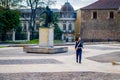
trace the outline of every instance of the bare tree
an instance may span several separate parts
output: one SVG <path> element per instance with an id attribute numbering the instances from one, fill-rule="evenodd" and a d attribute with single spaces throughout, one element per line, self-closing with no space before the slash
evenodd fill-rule
<path id="1" fill-rule="evenodd" d="M 23 0 L 24 3 L 26 3 L 26 6 L 23 7 L 29 7 L 31 10 L 30 20 L 28 21 L 29 23 L 29 29 L 32 33 L 32 35 L 31 39 L 33 39 L 32 36 L 33 38 L 33 34 L 34 28 L 36 24 L 36 11 L 38 7 L 51 6 L 49 5 L 55 4 L 56 1 L 54 0 Z M 23 5 L 22 4 L 22 6 L 23 6 Z"/>
<path id="2" fill-rule="evenodd" d="M 17 4 L 23 0 L 0 0 L 0 6 L 4 7 L 5 8 L 9 8 L 14 7 L 19 5 Z"/>

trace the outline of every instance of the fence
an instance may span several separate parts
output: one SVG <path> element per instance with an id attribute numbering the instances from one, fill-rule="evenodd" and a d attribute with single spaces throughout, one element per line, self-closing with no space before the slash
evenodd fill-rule
<path id="1" fill-rule="evenodd" d="M 15 40 L 27 40 L 28 38 L 28 33 L 27 32 L 23 32 L 17 33 L 16 31 L 15 36 Z M 8 41 L 12 41 L 13 39 L 13 33 L 11 32 L 9 33 L 8 33 L 4 36 L 1 34 L 0 35 L 0 41 L 2 41 L 3 36 L 7 42 Z M 30 34 L 30 39 L 38 39 L 39 37 L 39 36 L 38 32 L 32 32 L 32 34 Z"/>
<path id="2" fill-rule="evenodd" d="M 14 39 L 17 40 L 28 40 L 28 32 L 26 31 L 22 32 L 19 33 L 17 31 L 15 34 L 15 38 Z M 13 39 L 13 33 L 11 32 L 7 33 L 4 37 L 1 33 L 0 36 L 0 41 L 2 41 L 2 38 L 5 37 L 5 40 L 8 41 L 12 41 Z M 39 33 L 37 32 L 30 32 L 30 38 L 29 36 L 30 40 L 33 39 L 39 39 Z M 57 34 L 54 34 L 54 39 L 57 40 L 63 40 L 61 38 L 63 37 Z"/>

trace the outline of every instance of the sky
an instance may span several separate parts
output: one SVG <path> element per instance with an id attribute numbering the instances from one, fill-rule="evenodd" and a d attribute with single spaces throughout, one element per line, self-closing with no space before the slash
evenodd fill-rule
<path id="1" fill-rule="evenodd" d="M 80 8 L 88 5 L 98 0 L 68 0 L 69 3 L 70 1 L 70 3 L 74 8 L 76 10 Z M 64 5 L 65 2 L 67 2 L 67 0 L 56 0 L 56 4 L 52 6 L 52 8 L 56 8 L 60 9 L 62 5 Z"/>

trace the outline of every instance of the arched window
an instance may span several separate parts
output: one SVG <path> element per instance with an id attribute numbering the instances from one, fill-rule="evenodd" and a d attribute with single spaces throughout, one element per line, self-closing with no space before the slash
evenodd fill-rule
<path id="1" fill-rule="evenodd" d="M 63 24 L 63 30 L 66 30 L 66 24 Z"/>
<path id="2" fill-rule="evenodd" d="M 72 24 L 70 22 L 69 26 L 69 30 L 72 30 Z"/>

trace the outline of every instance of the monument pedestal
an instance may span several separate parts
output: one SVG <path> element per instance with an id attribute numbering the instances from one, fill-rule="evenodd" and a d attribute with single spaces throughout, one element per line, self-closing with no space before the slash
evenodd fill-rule
<path id="1" fill-rule="evenodd" d="M 39 28 L 39 45 L 35 46 L 26 46 L 22 49 L 26 52 L 29 53 L 49 53 L 47 54 L 59 53 L 68 52 L 68 47 L 62 47 L 54 46 L 54 28 Z"/>
<path id="2" fill-rule="evenodd" d="M 53 42 L 54 38 L 54 28 L 39 28 L 39 46 L 42 47 L 53 47 L 54 46 L 53 44 L 54 40 Z"/>

